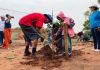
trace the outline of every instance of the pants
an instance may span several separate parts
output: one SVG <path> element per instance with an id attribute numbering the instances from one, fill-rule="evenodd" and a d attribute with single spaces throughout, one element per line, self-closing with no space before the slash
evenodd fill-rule
<path id="1" fill-rule="evenodd" d="M 4 35 L 2 30 L 1 32 L 0 30 L 0 46 L 2 46 L 3 42 Z"/>
<path id="2" fill-rule="evenodd" d="M 94 49 L 99 49 L 100 51 L 100 31 L 96 30 L 96 28 L 93 28 L 91 31 L 93 37 L 94 45 Z"/>
<path id="3" fill-rule="evenodd" d="M 25 41 L 29 42 L 34 40 L 38 40 L 40 38 L 39 34 L 34 27 L 30 26 L 27 26 L 20 24 L 20 26 L 24 34 L 25 40 Z"/>
<path id="4" fill-rule="evenodd" d="M 10 46 L 11 34 L 11 28 L 7 28 L 5 29 L 4 30 L 4 42 L 3 47 L 5 48 L 9 48 Z"/>
<path id="5" fill-rule="evenodd" d="M 49 45 L 52 41 L 52 33 L 48 32 L 48 39 Z"/>
<path id="6" fill-rule="evenodd" d="M 68 55 L 71 55 L 72 53 L 72 44 L 71 39 L 72 38 L 68 37 Z M 64 36 L 62 36 L 62 51 L 66 52 L 65 51 L 65 47 L 64 40 Z"/>

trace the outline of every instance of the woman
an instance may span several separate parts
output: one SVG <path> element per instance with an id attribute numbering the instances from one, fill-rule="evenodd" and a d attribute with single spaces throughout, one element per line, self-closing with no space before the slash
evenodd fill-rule
<path id="1" fill-rule="evenodd" d="M 74 37 L 74 31 L 72 26 L 71 25 L 71 21 L 70 23 L 71 18 L 65 16 L 63 12 L 61 12 L 57 15 L 57 19 L 62 23 L 66 24 L 68 27 L 68 54 L 70 58 L 72 53 L 72 48 L 71 37 Z M 61 53 L 65 53 L 65 49 L 64 46 L 65 48 L 64 41 L 64 37 L 63 26 L 61 26 L 56 34 L 57 35 L 59 35 L 60 31 L 62 31 L 62 47 L 60 47 L 60 50 L 63 52 Z"/>
<path id="2" fill-rule="evenodd" d="M 11 37 L 11 24 L 10 20 L 15 17 L 8 15 L 10 14 L 6 14 L 6 18 L 7 18 L 5 21 L 4 36 L 4 39 L 3 48 L 5 48 L 9 49 L 10 45 Z"/>
<path id="3" fill-rule="evenodd" d="M 100 51 L 100 12 L 98 7 L 96 6 L 90 6 L 89 9 L 91 10 L 90 19 L 90 27 L 93 38 L 94 42 L 94 50 L 96 51 Z"/>

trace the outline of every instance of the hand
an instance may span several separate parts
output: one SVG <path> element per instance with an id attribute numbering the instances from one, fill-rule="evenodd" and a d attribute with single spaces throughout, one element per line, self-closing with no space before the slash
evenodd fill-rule
<path id="1" fill-rule="evenodd" d="M 11 18 L 14 18 L 12 15 Z"/>
<path id="2" fill-rule="evenodd" d="M 52 35 L 55 37 L 58 35 L 56 34 Z"/>
<path id="3" fill-rule="evenodd" d="M 100 31 L 100 28 L 96 28 L 97 31 Z"/>
<path id="4" fill-rule="evenodd" d="M 54 40 L 53 43 L 56 44 L 58 43 L 58 40 Z"/>

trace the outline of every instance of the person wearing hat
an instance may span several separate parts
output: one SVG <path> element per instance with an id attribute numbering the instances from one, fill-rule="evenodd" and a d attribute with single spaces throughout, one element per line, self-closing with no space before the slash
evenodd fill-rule
<path id="1" fill-rule="evenodd" d="M 95 6 L 90 6 L 89 9 L 91 10 L 90 19 L 90 27 L 93 38 L 94 44 L 94 50 L 96 51 L 100 51 L 100 14 L 99 7 L 98 7 L 94 5 Z"/>
<path id="2" fill-rule="evenodd" d="M 37 46 L 38 40 L 40 36 L 39 32 L 40 34 L 40 30 L 43 26 L 43 23 L 47 23 L 45 24 L 50 23 L 51 23 L 53 19 L 51 15 L 47 14 L 36 13 L 33 13 L 29 14 L 23 17 L 19 20 L 19 24 L 23 32 L 25 37 L 26 37 L 26 47 L 24 52 L 24 56 L 29 56 L 31 53 L 29 51 L 29 43 L 31 40 L 32 44 L 32 48 L 33 46 L 32 50 L 32 56 L 34 56 L 35 55 Z"/>
<path id="3" fill-rule="evenodd" d="M 3 43 L 4 33 L 3 33 L 5 25 L 5 17 L 3 16 L 0 17 L 1 18 L 0 23 L 0 47 L 2 47 Z"/>

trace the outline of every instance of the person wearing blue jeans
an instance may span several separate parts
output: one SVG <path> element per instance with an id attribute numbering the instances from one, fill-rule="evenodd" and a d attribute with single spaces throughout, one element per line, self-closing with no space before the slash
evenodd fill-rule
<path id="1" fill-rule="evenodd" d="M 93 37 L 94 45 L 94 50 L 96 51 L 100 51 L 100 14 L 99 7 L 95 6 L 91 6 L 89 7 L 91 11 L 90 18 L 90 25 L 91 33 Z"/>
<path id="2" fill-rule="evenodd" d="M 52 43 L 52 35 L 51 31 L 48 31 L 48 40 L 49 44 Z"/>
<path id="3" fill-rule="evenodd" d="M 72 38 L 68 37 L 68 56 L 71 57 L 72 53 L 72 44 L 71 39 Z M 62 52 L 65 53 L 65 49 L 64 40 L 64 35 L 62 35 Z"/>
<path id="4" fill-rule="evenodd" d="M 0 19 L 1 17 L 0 26 L 0 47 L 2 47 L 3 43 L 4 34 L 3 33 L 5 25 L 5 17 L 1 16 Z"/>
<path id="5" fill-rule="evenodd" d="M 3 42 L 4 35 L 2 30 L 1 32 L 0 30 L 0 46 L 2 46 Z"/>
<path id="6" fill-rule="evenodd" d="M 93 28 L 91 31 L 92 33 L 94 44 L 94 49 L 96 49 L 100 50 L 100 31 L 97 29 Z"/>

